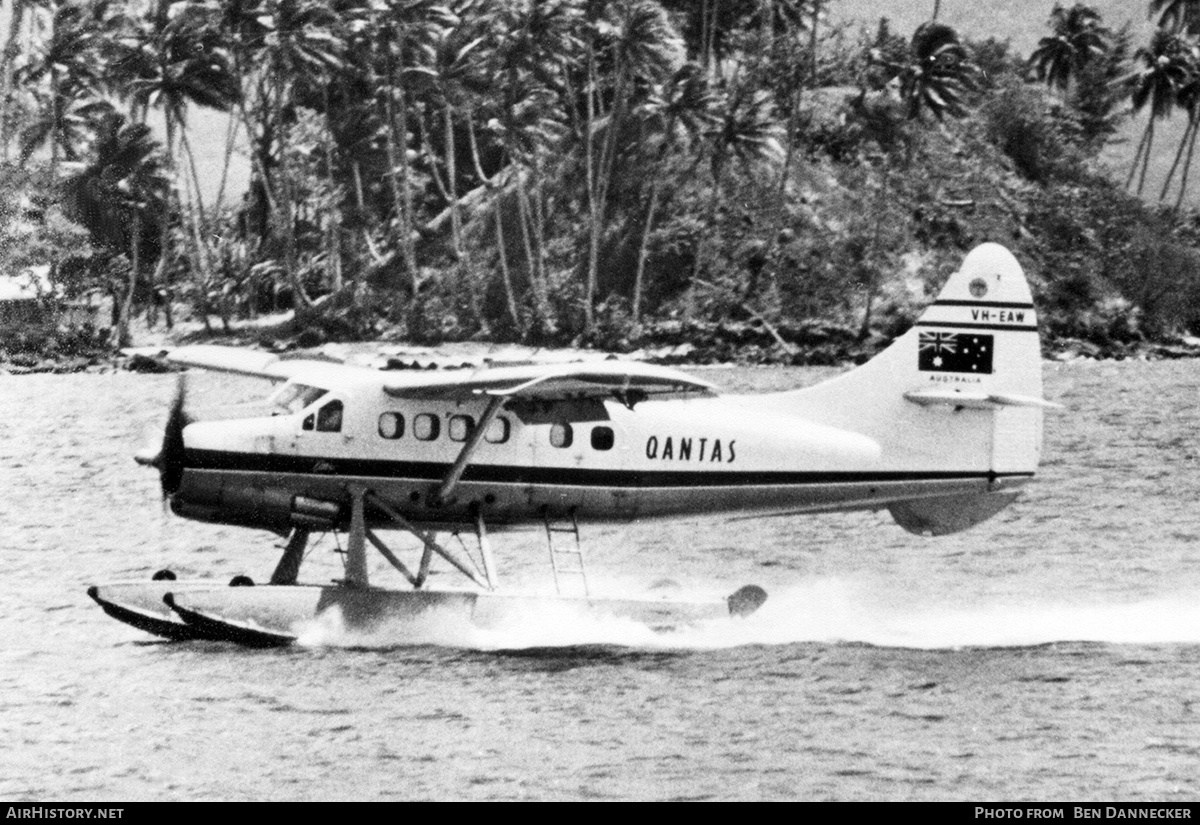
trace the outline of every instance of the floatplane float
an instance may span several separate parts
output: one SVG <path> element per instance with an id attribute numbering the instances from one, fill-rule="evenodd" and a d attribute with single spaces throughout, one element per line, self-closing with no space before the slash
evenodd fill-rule
<path id="1" fill-rule="evenodd" d="M 984 521 L 1011 503 L 1035 474 L 1041 450 L 1043 401 L 1037 315 L 1022 268 L 1004 246 L 985 244 L 974 249 L 910 330 L 868 363 L 825 382 L 804 389 L 749 396 L 720 395 L 710 383 L 674 369 L 637 362 L 610 360 L 395 372 L 207 345 L 179 347 L 166 356 L 179 364 L 260 377 L 281 384 L 269 400 L 271 414 L 232 420 L 191 420 L 181 391 L 171 409 L 160 449 L 137 459 L 157 469 L 171 510 L 182 518 L 268 530 L 289 538 L 266 586 L 245 579 L 181 581 L 165 570 L 149 581 L 95 585 L 88 592 L 112 617 L 165 638 L 223 640 L 258 646 L 290 644 L 307 624 L 336 610 L 344 626 L 369 630 L 386 623 L 417 626 L 433 612 L 485 627 L 549 602 L 665 628 L 753 613 L 767 598 L 763 589 L 749 584 L 722 601 L 599 598 L 588 589 L 578 525 L 722 513 L 761 517 L 886 508 L 907 531 L 933 536 L 954 533 Z M 531 524 L 546 533 L 557 596 L 525 596 L 501 591 L 488 533 Z M 345 536 L 344 578 L 327 584 L 300 584 L 298 578 L 309 536 L 329 530 Z M 368 578 L 368 545 L 380 553 L 408 584 L 402 588 L 379 587 Z M 379 534 L 388 527 L 417 537 L 420 553 L 406 563 Z M 460 590 L 426 586 L 435 557 L 463 575 Z M 439 534 L 474 534 L 474 550 L 456 549 Z"/>

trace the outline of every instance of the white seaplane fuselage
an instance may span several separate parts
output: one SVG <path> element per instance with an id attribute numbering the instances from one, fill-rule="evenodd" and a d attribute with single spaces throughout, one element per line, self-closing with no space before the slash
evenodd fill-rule
<path id="1" fill-rule="evenodd" d="M 286 643 L 300 622 L 338 604 L 347 615 L 406 617 L 436 604 L 479 616 L 519 604 L 495 594 L 497 577 L 486 535 L 489 530 L 537 523 L 568 522 L 578 541 L 578 523 L 726 513 L 787 514 L 886 507 L 903 529 L 939 536 L 969 528 L 1006 507 L 1033 476 L 1040 460 L 1043 408 L 1040 349 L 1032 295 L 1017 260 L 999 245 L 985 244 L 971 252 L 911 329 L 870 362 L 812 387 L 754 396 L 721 396 L 703 379 L 664 367 L 609 360 L 429 371 L 383 371 L 360 366 L 284 360 L 268 354 L 218 347 L 187 347 L 169 356 L 180 363 L 283 381 L 264 414 L 246 418 L 190 421 L 179 397 L 157 456 L 139 459 L 158 468 L 173 511 L 186 518 L 266 529 L 292 535 L 267 589 L 153 583 L 92 588 L 93 598 L 122 621 L 172 638 L 224 638 L 251 644 Z M 348 537 L 344 583 L 315 589 L 296 584 L 309 532 L 344 529 Z M 446 560 L 481 590 L 469 595 L 423 589 L 434 554 Z M 412 591 L 384 591 L 370 585 L 365 557 L 368 541 L 414 586 Z M 479 536 L 482 576 L 436 540 L 436 531 L 466 529 Z M 417 535 L 423 547 L 419 564 L 409 567 L 372 531 L 383 525 Z M 761 588 L 746 586 L 715 610 L 746 615 L 767 598 Z M 662 606 L 608 599 L 603 606 L 629 615 L 656 616 Z M 674 605 L 677 615 L 693 615 L 697 605 Z M 582 604 L 596 607 L 585 586 Z"/>
<path id="2" fill-rule="evenodd" d="M 588 400 L 551 404 L 513 403 L 495 417 L 448 501 L 437 500 L 439 487 L 489 403 L 483 398 L 463 401 L 391 399 L 380 389 L 378 372 L 358 382 L 342 380 L 301 411 L 264 418 L 194 423 L 185 429 L 186 459 L 182 487 L 173 499 L 178 513 L 204 518 L 208 507 L 214 520 L 266 520 L 285 530 L 295 495 L 319 501 L 341 501 L 346 483 L 362 483 L 415 523 L 471 523 L 480 510 L 491 528 L 572 515 L 581 520 L 624 520 L 694 513 L 785 510 L 792 511 L 877 507 L 899 500 L 990 491 L 1003 479 L 1007 487 L 1031 476 L 1033 471 L 997 472 L 986 455 L 966 466 L 952 436 L 936 419 L 956 414 L 950 409 L 928 410 L 898 398 L 896 417 L 923 415 L 943 444 L 915 467 L 910 458 L 914 443 L 886 449 L 879 439 L 784 411 L 788 396 L 677 398 L 641 401 L 630 408 L 617 401 Z M 958 438 L 991 437 L 991 412 L 962 409 L 957 417 L 978 417 L 979 426 Z M 341 413 L 322 413 L 337 404 Z"/>

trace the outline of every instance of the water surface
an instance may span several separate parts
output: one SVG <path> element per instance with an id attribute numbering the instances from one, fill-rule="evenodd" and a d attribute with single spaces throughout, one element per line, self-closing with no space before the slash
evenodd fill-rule
<path id="1" fill-rule="evenodd" d="M 148 575 L 168 565 L 184 576 L 269 576 L 279 544 L 265 533 L 186 522 L 163 515 L 156 476 L 131 461 L 132 452 L 157 436 L 175 382 L 171 376 L 105 375 L 0 377 L 0 742 L 0 798 L 15 800 L 380 799 L 1195 800 L 1200 752 L 1200 411 L 1200 366 L 1190 362 L 1047 364 L 1047 397 L 1067 407 L 1047 420 L 1044 472 L 1019 502 L 979 528 L 937 540 L 910 536 L 884 512 L 773 519 L 697 520 L 584 530 L 594 585 L 609 593 L 640 593 L 659 579 L 672 578 L 683 594 L 720 595 L 753 581 L 772 594 L 762 611 L 745 621 L 663 635 L 618 621 L 570 623 L 539 615 L 498 632 L 465 634 L 451 646 L 406 648 L 384 634 L 358 638 L 319 629 L 290 650 L 251 651 L 223 644 L 161 642 L 106 617 L 84 594 L 88 583 Z M 544 545 L 536 532 L 496 536 L 503 578 L 529 588 L 549 586 Z M 812 382 L 829 371 L 774 369 L 702 370 L 700 375 L 734 391 L 778 389 Z M 201 374 L 192 379 L 195 405 L 253 397 L 255 382 Z M 306 561 L 305 580 L 338 576 L 341 559 L 327 541 Z"/>

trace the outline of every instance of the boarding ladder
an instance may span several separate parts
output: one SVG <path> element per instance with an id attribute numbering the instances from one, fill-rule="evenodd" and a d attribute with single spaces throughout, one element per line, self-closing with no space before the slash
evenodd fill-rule
<path id="1" fill-rule="evenodd" d="M 543 519 L 546 531 L 547 541 L 556 590 L 559 596 L 569 595 L 563 592 L 563 578 L 570 580 L 573 576 L 582 586 L 584 598 L 590 598 L 590 590 L 588 584 L 575 511 L 573 507 L 569 512 L 569 524 L 563 523 L 556 524 L 547 509 L 543 510 Z M 555 545 L 554 536 L 557 532 L 573 535 L 574 543 L 565 547 Z"/>

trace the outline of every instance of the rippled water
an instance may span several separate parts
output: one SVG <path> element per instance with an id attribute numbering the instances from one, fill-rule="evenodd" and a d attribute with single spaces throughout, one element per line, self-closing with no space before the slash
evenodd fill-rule
<path id="1" fill-rule="evenodd" d="M 880 513 L 765 520 L 688 521 L 585 530 L 593 579 L 610 593 L 636 592 L 667 576 L 697 595 L 724 594 L 749 581 L 764 585 L 772 597 L 750 620 L 664 636 L 618 622 L 565 623 L 544 615 L 495 633 L 464 636 L 455 647 L 405 648 L 386 638 L 317 633 L 289 650 L 253 651 L 215 643 L 163 643 L 105 617 L 84 593 L 91 582 L 148 575 L 167 564 L 183 575 L 268 575 L 277 555 L 267 534 L 164 518 L 155 477 L 129 458 L 161 425 L 174 380 L 160 375 L 0 376 L 0 798 L 37 800 L 350 799 L 679 799 L 1194 800 L 1200 793 L 1200 506 L 1200 364 L 1163 362 L 1047 365 L 1047 396 L 1068 408 L 1048 418 L 1044 471 L 1021 502 L 969 532 L 938 539 L 910 537 Z M 533 533 L 497 537 L 503 578 L 533 587 L 545 582 L 544 547 Z M 730 389 L 772 389 L 813 381 L 819 371 L 764 369 L 702 373 Z M 256 385 L 203 374 L 193 380 L 195 404 L 250 396 Z M 306 565 L 306 580 L 337 573 L 337 556 L 323 545 Z"/>

